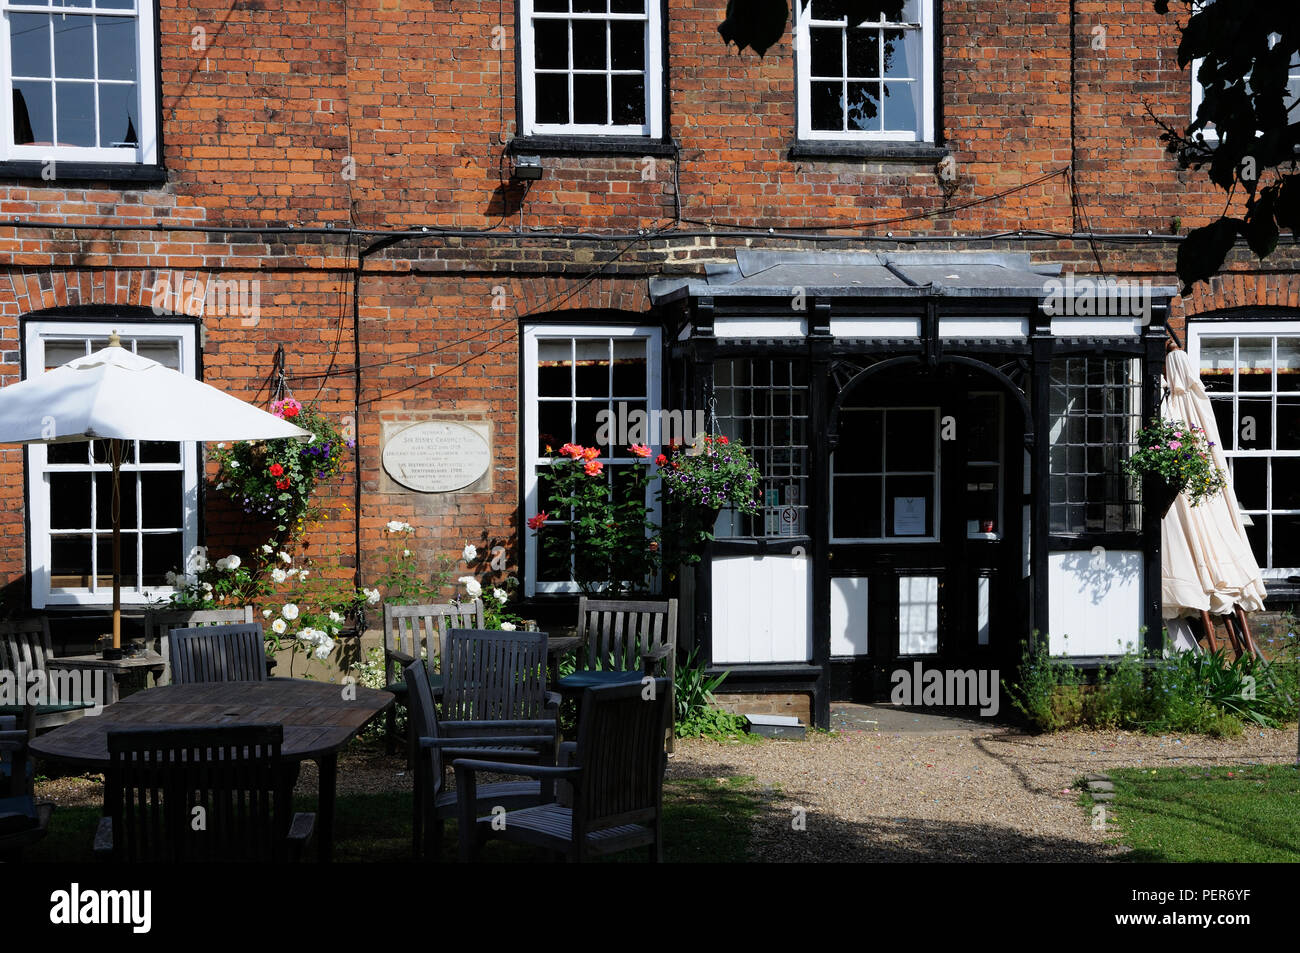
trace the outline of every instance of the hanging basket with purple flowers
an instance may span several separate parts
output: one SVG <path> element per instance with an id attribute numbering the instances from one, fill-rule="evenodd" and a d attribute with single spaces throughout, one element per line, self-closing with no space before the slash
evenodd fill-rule
<path id="1" fill-rule="evenodd" d="M 1226 476 L 1214 461 L 1211 449 L 1214 445 L 1207 437 L 1204 430 L 1180 420 L 1153 418 L 1149 426 L 1139 431 L 1136 438 L 1138 449 L 1123 464 L 1124 472 L 1135 478 L 1146 478 L 1147 506 L 1153 506 L 1163 517 L 1179 494 L 1184 495 L 1191 506 L 1197 506 L 1219 493 L 1227 484 Z"/>

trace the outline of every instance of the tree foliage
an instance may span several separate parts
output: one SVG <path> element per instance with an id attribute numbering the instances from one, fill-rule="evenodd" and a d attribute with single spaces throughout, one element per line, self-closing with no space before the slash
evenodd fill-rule
<path id="1" fill-rule="evenodd" d="M 1226 193 L 1229 204 L 1241 194 L 1245 196 L 1245 212 L 1240 218 L 1226 215 L 1189 233 L 1178 253 L 1177 271 L 1186 288 L 1210 278 L 1221 266 L 1239 236 L 1261 260 L 1273 252 L 1283 229 L 1295 232 L 1300 216 L 1300 175 L 1296 162 L 1296 147 L 1300 140 L 1300 101 L 1290 102 L 1287 81 L 1291 65 L 1300 55 L 1300 4 L 1293 0 L 1221 0 L 1203 5 L 1197 0 L 1173 0 L 1176 15 L 1187 14 L 1177 55 L 1180 68 L 1200 60 L 1196 76 L 1202 88 L 1202 101 L 1189 126 L 1181 131 L 1164 124 L 1163 142 L 1184 168 L 1207 169 L 1210 179 Z M 1162 15 L 1170 13 L 1171 0 L 1154 0 L 1155 10 Z"/>

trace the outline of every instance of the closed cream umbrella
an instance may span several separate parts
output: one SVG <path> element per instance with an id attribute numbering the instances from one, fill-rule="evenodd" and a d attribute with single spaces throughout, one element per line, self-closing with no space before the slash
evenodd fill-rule
<path id="1" fill-rule="evenodd" d="M 113 648 L 121 647 L 120 590 L 121 516 L 119 482 L 123 440 L 168 442 L 227 441 L 289 438 L 310 441 L 311 433 L 237 398 L 121 347 L 117 333 L 111 334 L 109 346 L 0 390 L 0 443 L 62 443 L 95 440 L 108 440 L 112 470 Z"/>
<path id="2" fill-rule="evenodd" d="M 1210 613 L 1217 615 L 1231 614 L 1239 606 L 1245 613 L 1262 610 L 1266 593 L 1263 578 L 1248 541 L 1232 484 L 1195 507 L 1180 493 L 1162 522 L 1162 593 L 1163 615 L 1166 619 Z M 1167 356 L 1164 375 L 1169 392 L 1162 406 L 1162 416 L 1202 428 L 1213 445 L 1209 450 L 1214 464 L 1227 474 L 1228 469 L 1210 400 L 1185 351 L 1172 349 Z"/>

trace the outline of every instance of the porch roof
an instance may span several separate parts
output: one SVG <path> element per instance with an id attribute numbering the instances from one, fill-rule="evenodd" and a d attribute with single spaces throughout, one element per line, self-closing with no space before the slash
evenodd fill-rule
<path id="1" fill-rule="evenodd" d="M 1027 254 L 987 252 L 903 252 L 869 253 L 736 249 L 734 263 L 705 265 L 705 276 L 659 276 L 650 280 L 650 295 L 655 305 L 695 297 L 742 297 L 789 296 L 793 288 L 802 288 L 805 295 L 821 297 L 920 297 L 1013 298 L 1040 299 L 1049 296 L 1048 280 L 1061 275 L 1062 265 L 1032 261 Z M 1172 297 L 1176 288 L 1152 288 L 1153 297 Z"/>

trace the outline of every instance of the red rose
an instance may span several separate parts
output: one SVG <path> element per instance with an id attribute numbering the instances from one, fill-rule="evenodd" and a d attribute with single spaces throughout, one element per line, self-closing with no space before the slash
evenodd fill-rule
<path id="1" fill-rule="evenodd" d="M 287 490 L 290 485 L 290 480 L 287 478 L 280 480 L 276 481 L 275 485 L 277 489 L 282 490 Z"/>
<path id="2" fill-rule="evenodd" d="M 535 530 L 540 530 L 543 526 L 548 518 L 548 513 L 542 512 L 531 517 L 526 521 L 529 528 Z"/>
<path id="3" fill-rule="evenodd" d="M 277 463 L 273 463 L 269 469 L 270 475 L 277 477 L 283 476 L 284 470 L 281 464 Z"/>
<path id="4" fill-rule="evenodd" d="M 665 455 L 661 453 L 657 457 L 655 461 L 657 465 L 662 466 L 667 463 L 668 459 Z"/>

